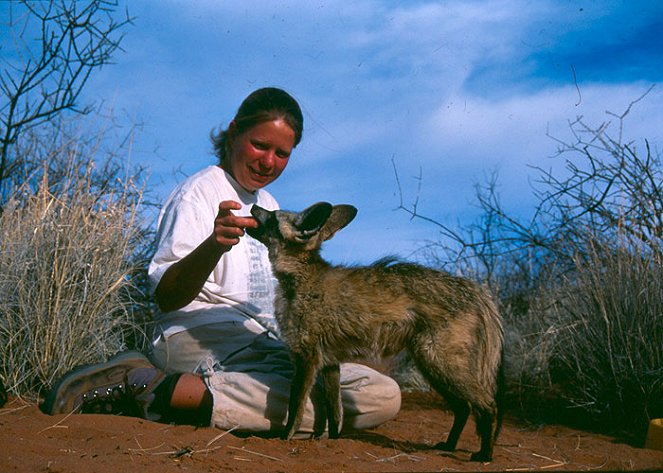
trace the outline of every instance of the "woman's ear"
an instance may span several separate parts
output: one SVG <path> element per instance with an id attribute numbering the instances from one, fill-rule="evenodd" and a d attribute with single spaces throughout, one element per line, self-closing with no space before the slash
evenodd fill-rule
<path id="1" fill-rule="evenodd" d="M 229 134 L 235 135 L 237 130 L 237 126 L 235 120 L 232 120 L 229 124 L 227 130 Z"/>
<path id="2" fill-rule="evenodd" d="M 229 124 L 226 130 L 225 143 L 224 142 L 225 150 L 225 156 L 228 157 L 232 150 L 233 145 L 237 134 L 237 125 L 233 119 Z"/>

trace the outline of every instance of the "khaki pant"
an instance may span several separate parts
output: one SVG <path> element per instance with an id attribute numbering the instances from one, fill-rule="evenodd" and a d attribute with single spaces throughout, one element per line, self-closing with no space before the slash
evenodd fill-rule
<path id="1" fill-rule="evenodd" d="M 233 429 L 246 432 L 278 432 L 285 424 L 293 366 L 283 343 L 264 332 L 258 334 L 239 322 L 222 322 L 177 333 L 166 338 L 163 334 L 155 341 L 151 358 L 154 364 L 167 372 L 195 372 L 204 376 L 214 401 L 212 425 L 225 430 Z M 364 429 L 374 427 L 394 417 L 400 409 L 400 389 L 394 380 L 368 367 L 358 364 L 346 363 L 341 365 L 341 392 L 344 411 L 344 429 Z M 314 401 L 309 400 L 298 437 L 309 437 L 314 431 L 314 406 L 318 405 L 319 391 L 315 390 L 311 397 Z"/>

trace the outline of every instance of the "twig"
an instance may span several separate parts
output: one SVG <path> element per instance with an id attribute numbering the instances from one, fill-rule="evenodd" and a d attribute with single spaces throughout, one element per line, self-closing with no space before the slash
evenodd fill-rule
<path id="1" fill-rule="evenodd" d="M 538 467 L 525 467 L 509 468 L 504 471 L 511 471 L 516 472 L 521 471 L 544 470 L 561 467 L 569 464 L 569 461 L 564 461 L 556 460 L 546 456 L 535 453 L 531 453 L 531 455 L 537 458 L 544 459 L 554 463 Z"/>
<path id="2" fill-rule="evenodd" d="M 178 450 L 172 450 L 155 452 L 151 452 L 148 450 L 154 450 L 163 446 L 163 443 L 151 448 L 146 449 L 142 447 L 137 438 L 133 438 L 139 447 L 137 450 L 132 448 L 128 449 L 130 452 L 156 456 L 163 455 L 167 455 L 175 458 L 179 458 L 183 456 L 191 456 L 195 454 L 208 453 L 223 448 L 220 446 L 196 450 L 189 446 L 182 447 Z"/>
<path id="3" fill-rule="evenodd" d="M 60 427 L 61 428 L 68 428 L 68 426 L 60 426 L 60 424 L 67 420 L 69 417 L 77 411 L 76 407 L 68 414 L 66 416 L 56 423 L 50 426 L 46 427 L 38 432 L 37 434 L 40 434 L 47 430 L 54 428 Z"/>
<path id="4" fill-rule="evenodd" d="M 557 464 L 546 465 L 539 467 L 533 467 L 535 468 L 530 467 L 508 468 L 503 471 L 515 472 L 524 471 L 541 470 L 555 468 L 566 465 L 565 463 L 558 463 L 560 464 L 555 463 Z"/>
<path id="5" fill-rule="evenodd" d="M 0 415 L 5 415 L 22 410 L 30 406 L 27 404 L 24 405 L 19 407 L 13 408 L 5 408 L 0 410 Z"/>
<path id="6" fill-rule="evenodd" d="M 173 451 L 151 452 L 146 451 L 148 450 L 128 448 L 129 452 L 155 456 L 164 455 L 173 455 L 177 453 L 177 451 Z"/>
<path id="7" fill-rule="evenodd" d="M 425 458 L 405 453 L 399 453 L 390 457 L 379 458 L 375 460 L 378 462 L 391 462 L 393 463 L 396 459 L 401 457 L 405 457 L 410 460 L 416 462 L 420 461 L 425 460 Z"/>
<path id="8" fill-rule="evenodd" d="M 542 470 L 544 469 L 548 469 L 555 468 L 566 465 L 568 463 L 554 463 L 556 464 L 545 465 L 537 468 Z"/>
<path id="9" fill-rule="evenodd" d="M 257 456 L 266 458 L 275 461 L 279 461 L 281 463 L 282 459 L 257 452 L 249 450 L 243 447 L 240 447 L 228 446 L 228 448 L 239 451 L 252 454 Z"/>
<path id="10" fill-rule="evenodd" d="M 160 444 L 156 446 L 146 449 L 141 445 L 136 437 L 134 437 L 134 439 L 137 445 L 138 445 L 141 452 L 146 452 L 149 450 L 154 450 L 164 445 L 163 443 Z M 129 449 L 130 451 L 134 451 L 136 449 Z"/>
<path id="11" fill-rule="evenodd" d="M 192 450 L 190 453 L 192 454 L 190 455 L 197 454 L 209 453 L 220 449 L 224 447 L 222 446 L 217 446 L 215 447 L 207 448 L 199 450 Z"/>
<path id="12" fill-rule="evenodd" d="M 563 464 L 564 462 L 550 458 L 546 456 L 541 455 L 534 453 L 531 454 L 536 457 L 558 463 L 562 463 Z"/>
<path id="13" fill-rule="evenodd" d="M 608 459 L 606 457 L 604 461 L 601 465 L 593 466 L 589 466 L 588 464 L 587 468 L 590 470 L 596 470 L 601 469 L 608 463 Z"/>
<path id="14" fill-rule="evenodd" d="M 208 447 L 215 442 L 239 427 L 239 423 L 237 425 L 228 430 L 223 432 L 212 439 L 206 444 L 206 447 Z"/>

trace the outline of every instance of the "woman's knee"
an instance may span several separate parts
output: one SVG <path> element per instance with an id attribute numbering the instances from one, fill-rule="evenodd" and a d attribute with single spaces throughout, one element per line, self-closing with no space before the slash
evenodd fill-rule
<path id="1" fill-rule="evenodd" d="M 401 391 L 395 380 L 372 369 L 362 365 L 349 364 L 349 366 L 342 367 L 342 379 L 344 406 L 348 427 L 356 429 L 364 429 L 377 426 L 395 417 L 400 410 L 401 402 Z"/>
<path id="2" fill-rule="evenodd" d="M 384 375 L 381 375 L 372 386 L 369 395 L 374 401 L 376 405 L 375 409 L 376 421 L 380 424 L 394 418 L 399 412 L 401 405 L 401 394 L 400 387 L 394 379 Z"/>

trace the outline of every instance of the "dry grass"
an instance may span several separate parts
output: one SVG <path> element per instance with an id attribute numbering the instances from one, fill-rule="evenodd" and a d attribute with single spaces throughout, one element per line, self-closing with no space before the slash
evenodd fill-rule
<path id="1" fill-rule="evenodd" d="M 143 304 L 137 287 L 138 275 L 144 268 L 144 262 L 136 256 L 144 242 L 138 213 L 141 193 L 131 178 L 100 189 L 92 162 L 84 164 L 81 158 L 69 162 L 68 172 L 54 183 L 49 181 L 49 172 L 45 171 L 40 183 L 33 189 L 26 187 L 17 190 L 5 201 L 0 220 L 0 318 L 0 373 L 11 393 L 30 397 L 49 385 L 74 365 L 97 362 L 126 347 L 128 341 L 139 339 L 141 328 L 136 322 L 135 309 Z"/>
<path id="2" fill-rule="evenodd" d="M 444 238 L 427 246 L 428 262 L 486 282 L 496 295 L 505 321 L 507 375 L 512 412 L 535 421 L 572 422 L 574 426 L 621 434 L 642 442 L 649 419 L 663 416 L 663 161 L 647 139 L 627 140 L 624 121 L 632 107 L 647 96 L 651 88 L 619 114 L 607 112 L 608 120 L 593 126 L 580 117 L 569 123 L 570 134 L 564 139 L 553 138 L 565 166 L 563 170 L 537 169 L 533 188 L 535 207 L 530 217 L 511 212 L 502 205 L 496 175 L 477 188 L 477 202 L 481 213 L 477 221 L 457 229 L 417 213 L 417 201 L 405 211 L 436 225 Z"/>
<path id="3" fill-rule="evenodd" d="M 593 243 L 587 260 L 577 260 L 577 270 L 564 278 L 556 287 L 549 288 L 538 295 L 538 301 L 529 314 L 529 332 L 516 348 L 519 352 L 515 359 L 520 360 L 519 381 L 520 393 L 530 407 L 538 400 L 540 410 L 562 419 L 578 421 L 600 429 L 621 432 L 642 441 L 649 418 L 663 416 L 663 289 L 663 256 L 649 247 L 622 240 L 608 243 Z"/>

